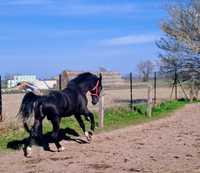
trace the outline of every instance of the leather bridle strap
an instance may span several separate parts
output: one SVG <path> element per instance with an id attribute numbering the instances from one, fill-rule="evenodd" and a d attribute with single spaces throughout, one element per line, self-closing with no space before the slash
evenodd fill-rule
<path id="1" fill-rule="evenodd" d="M 100 92 L 99 91 L 99 80 L 98 80 L 94 88 L 90 90 L 90 92 L 91 96 L 95 96 L 99 97 Z M 94 91 L 94 92 L 93 93 L 93 91 Z"/>

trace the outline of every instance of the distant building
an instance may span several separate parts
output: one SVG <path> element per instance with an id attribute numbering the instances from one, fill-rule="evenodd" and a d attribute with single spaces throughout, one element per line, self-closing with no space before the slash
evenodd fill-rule
<path id="1" fill-rule="evenodd" d="M 12 79 L 7 81 L 7 88 L 12 88 L 16 86 L 17 84 L 17 83 L 25 81 L 31 83 L 37 87 L 42 90 L 51 89 L 55 88 L 56 84 L 56 80 L 37 80 L 37 79 L 36 75 L 14 75 Z"/>
<path id="2" fill-rule="evenodd" d="M 57 81 L 55 80 L 37 80 L 32 83 L 39 88 L 41 90 L 45 90 L 52 89 L 56 87 Z"/>
<path id="3" fill-rule="evenodd" d="M 36 75 L 15 75 L 14 74 L 13 79 L 7 81 L 7 88 L 11 88 L 16 86 L 17 84 L 18 83 L 24 81 L 26 81 L 32 83 L 36 81 L 37 80 Z"/>

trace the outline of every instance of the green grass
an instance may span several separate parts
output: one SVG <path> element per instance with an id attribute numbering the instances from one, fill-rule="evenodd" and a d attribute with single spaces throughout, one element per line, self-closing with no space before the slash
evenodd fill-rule
<path id="1" fill-rule="evenodd" d="M 132 111 L 127 107 L 122 107 L 110 108 L 105 110 L 104 127 L 103 129 L 98 129 L 97 127 L 96 132 L 98 133 L 102 131 L 109 131 L 118 128 L 122 128 L 127 126 L 146 122 L 164 117 L 170 115 L 171 112 L 183 106 L 189 102 L 183 101 L 168 101 L 160 104 L 153 108 L 152 113 L 152 118 L 148 117 L 145 115 L 146 105 L 139 105 L 135 108 L 140 111 Z M 17 140 L 21 140 L 29 135 L 22 129 L 14 130 L 10 129 L 0 135 L 0 150 L 6 150 L 7 148 L 7 144 L 12 141 Z M 79 134 L 83 134 L 76 120 L 72 117 L 69 118 L 63 118 L 61 122 L 61 128 L 65 128 L 67 127 L 73 129 L 79 133 Z M 44 133 L 46 133 L 52 131 L 52 126 L 50 122 L 46 121 L 45 120 L 43 129 Z M 95 118 L 98 125 L 98 118 L 97 113 L 95 113 Z M 89 122 L 85 121 L 86 127 L 89 128 Z"/>
<path id="2" fill-rule="evenodd" d="M 146 105 L 138 105 L 137 108 L 140 112 L 139 114 L 138 111 L 129 111 L 131 110 L 127 107 L 112 108 L 107 110 L 106 112 L 105 119 L 105 128 L 102 130 L 111 130 L 117 128 L 121 128 L 126 126 L 131 125 L 142 123 L 157 119 L 170 115 L 171 112 L 183 106 L 189 102 L 183 101 L 168 101 L 160 104 L 153 108 L 152 113 L 152 117 L 150 117 L 146 116 Z"/>

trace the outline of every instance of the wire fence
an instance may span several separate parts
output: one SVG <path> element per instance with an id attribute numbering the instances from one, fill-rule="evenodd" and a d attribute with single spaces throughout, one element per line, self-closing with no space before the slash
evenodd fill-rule
<path id="1" fill-rule="evenodd" d="M 185 98 L 185 94 L 189 95 L 188 87 L 184 86 L 177 86 L 175 91 L 173 91 L 173 81 L 169 82 L 169 81 L 157 79 L 156 72 L 154 76 L 150 81 L 146 82 L 141 82 L 133 79 L 130 72 L 130 78 L 125 81 L 123 85 L 117 86 L 118 85 L 112 86 L 112 85 L 104 87 L 104 105 L 103 105 L 105 109 L 110 107 L 125 106 L 131 106 L 131 109 L 135 105 L 143 103 L 147 103 L 149 95 L 148 92 L 149 86 L 151 86 L 151 96 L 153 99 L 154 104 L 158 104 L 163 101 L 172 99 L 176 98 Z M 18 91 L 18 92 L 11 91 L 9 92 L 4 92 L 0 97 L 0 115 L 2 115 L 0 118 L 7 122 L 11 122 L 16 120 L 16 115 L 19 109 L 24 93 Z M 99 105 L 93 106 L 91 103 L 91 99 L 88 94 L 89 104 L 89 108 L 98 111 L 99 109 Z M 50 91 L 48 90 L 44 90 L 43 93 L 46 94 Z M 61 86 L 62 84 L 59 80 L 58 84 Z M 61 88 L 62 87 L 56 87 Z M 184 93 L 183 91 L 184 88 Z"/>

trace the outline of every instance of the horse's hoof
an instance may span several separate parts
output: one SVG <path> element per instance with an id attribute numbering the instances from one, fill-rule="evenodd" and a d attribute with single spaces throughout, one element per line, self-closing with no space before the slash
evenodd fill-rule
<path id="1" fill-rule="evenodd" d="M 58 152 L 61 152 L 65 150 L 65 149 L 62 145 L 59 149 L 58 147 Z"/>
<path id="2" fill-rule="evenodd" d="M 90 136 L 91 138 L 93 136 L 93 132 L 91 131 L 88 132 Z"/>
<path id="3" fill-rule="evenodd" d="M 28 146 L 25 150 L 25 156 L 27 157 L 31 157 L 32 151 L 31 147 Z"/>
<path id="4" fill-rule="evenodd" d="M 51 151 L 50 147 L 49 146 L 48 144 L 47 146 L 45 146 L 43 147 L 45 151 Z"/>
<path id="5" fill-rule="evenodd" d="M 90 132 L 85 132 L 85 135 L 88 142 L 89 144 L 92 140 L 92 133 Z"/>

